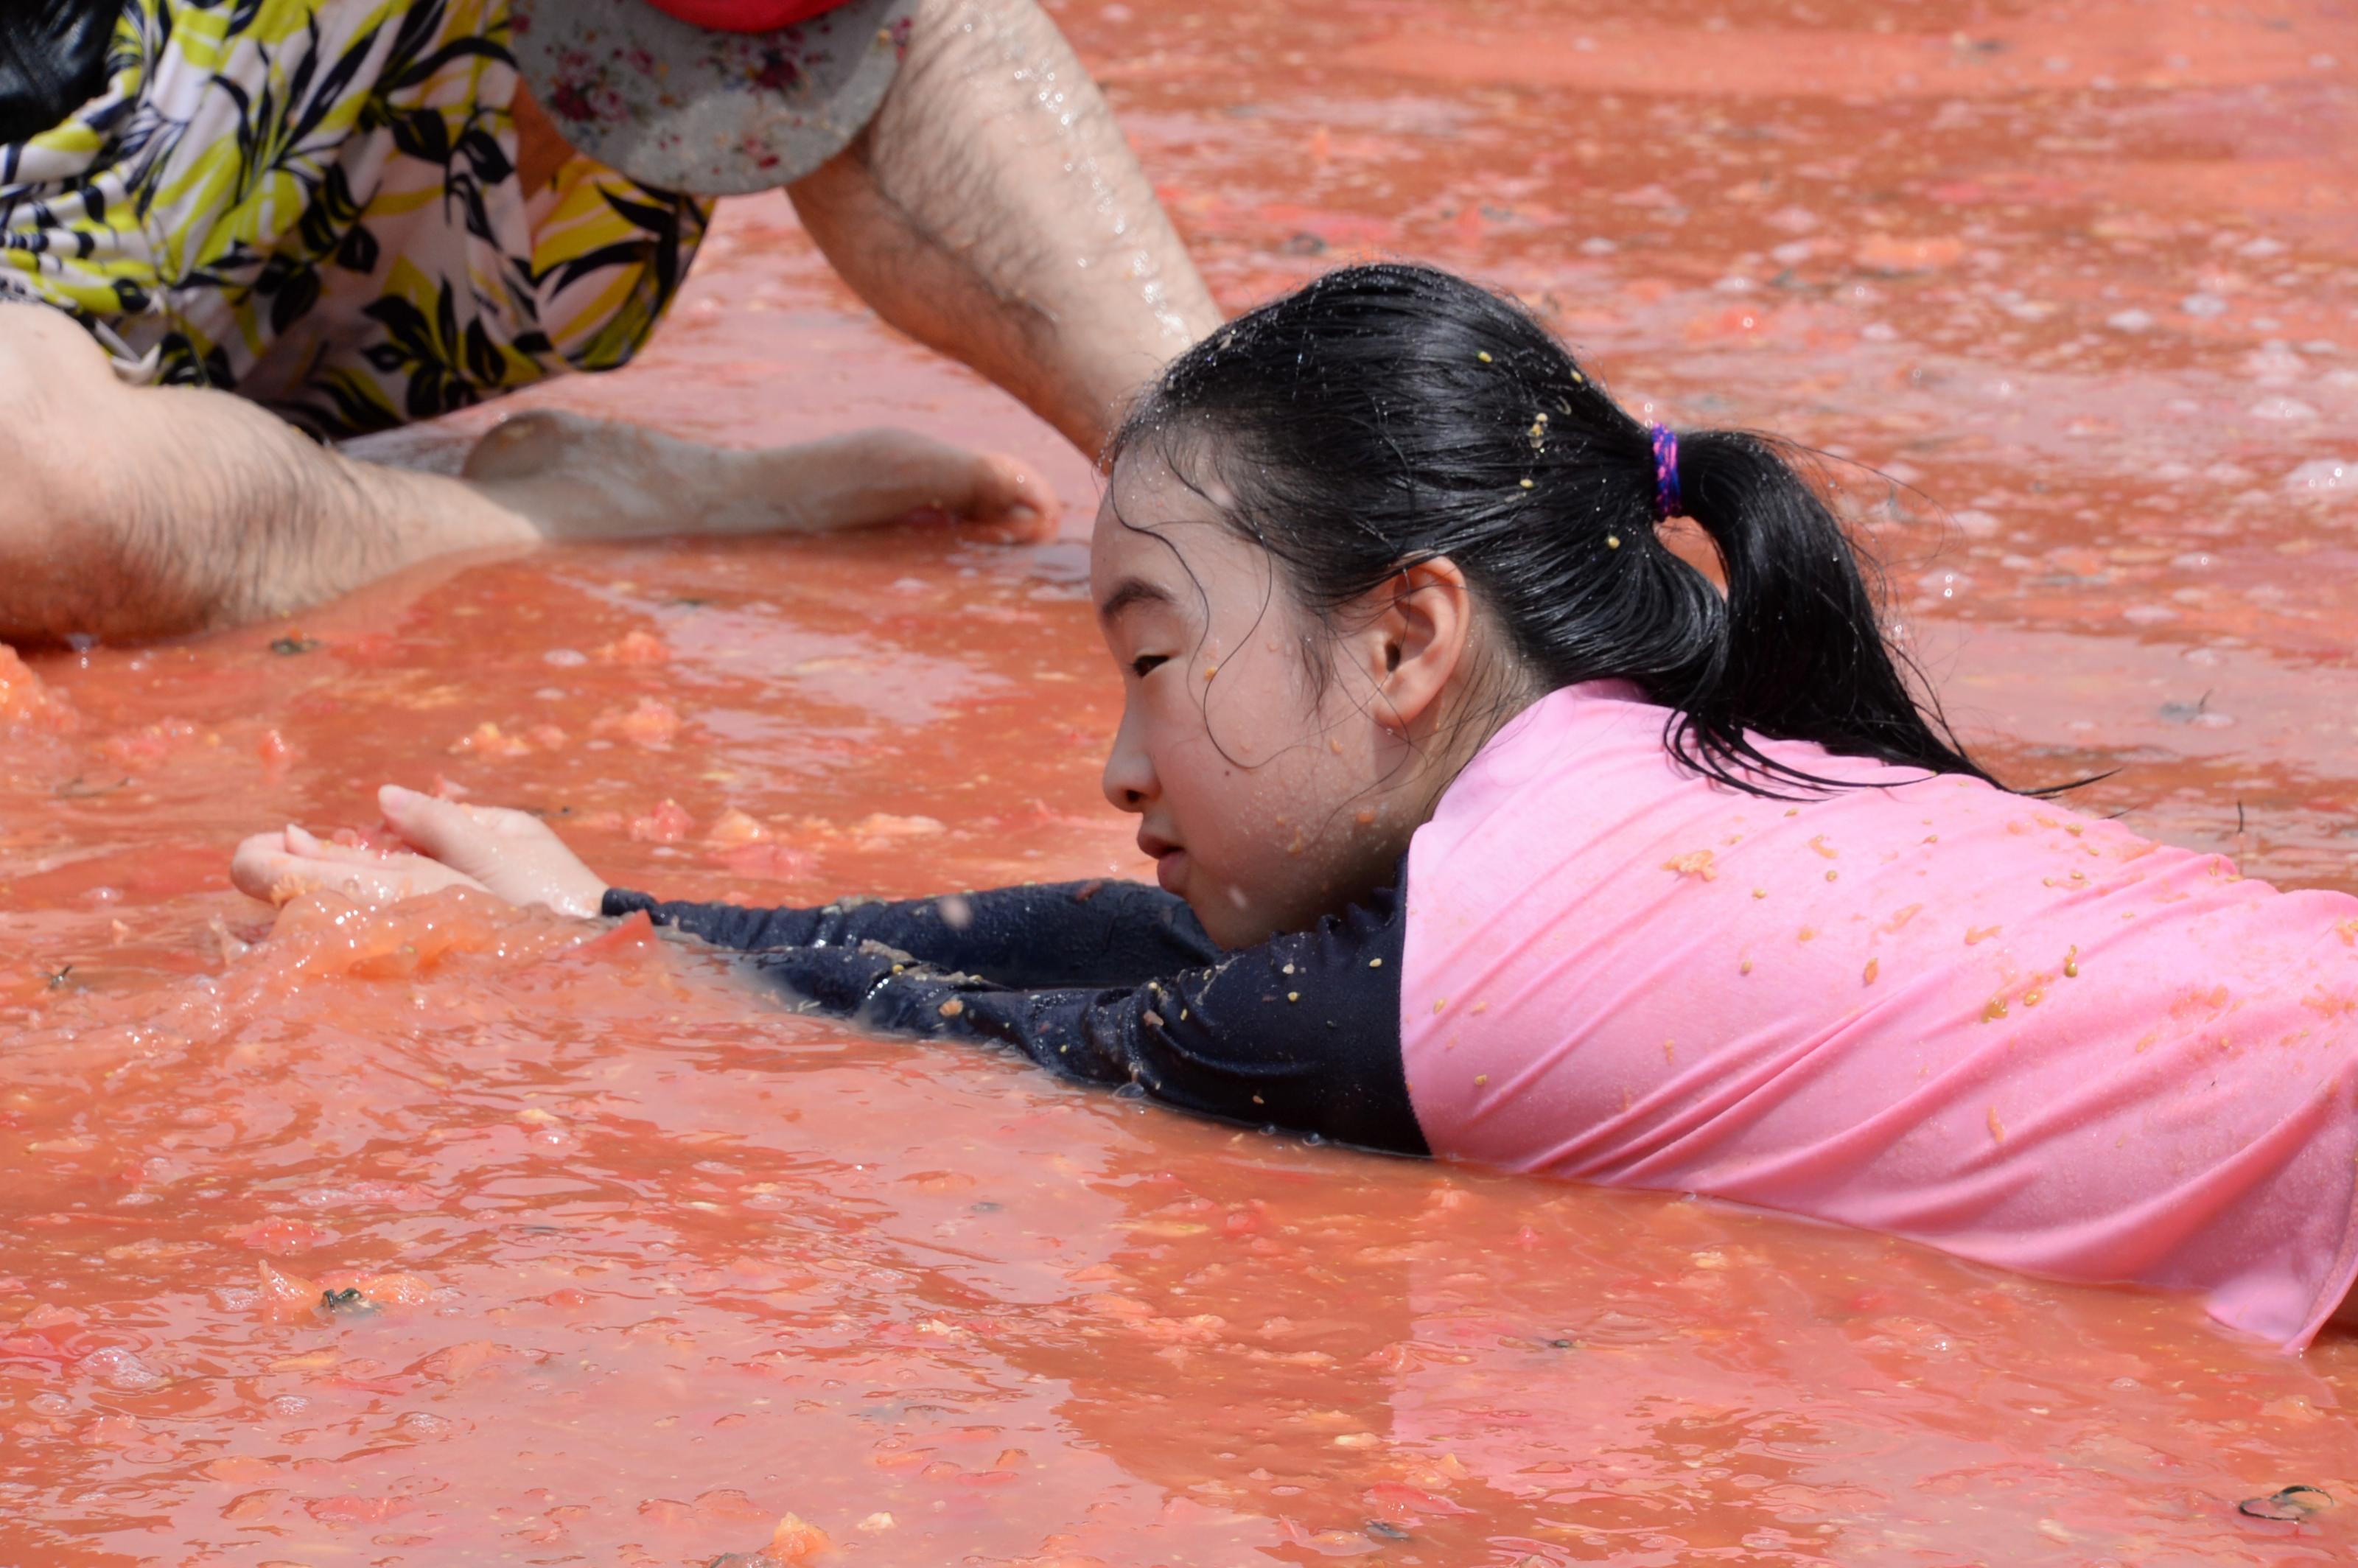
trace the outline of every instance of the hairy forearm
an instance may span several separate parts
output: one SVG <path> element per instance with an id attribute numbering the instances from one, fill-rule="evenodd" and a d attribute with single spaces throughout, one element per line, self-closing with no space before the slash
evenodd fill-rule
<path id="1" fill-rule="evenodd" d="M 1096 87 L 1049 18 L 1030 0 L 925 0 L 898 77 L 873 122 L 848 151 L 790 189 L 803 222 L 844 277 L 893 326 L 983 372 L 1094 455 L 1124 400 L 1172 356 L 1217 324 L 1220 316 Z"/>

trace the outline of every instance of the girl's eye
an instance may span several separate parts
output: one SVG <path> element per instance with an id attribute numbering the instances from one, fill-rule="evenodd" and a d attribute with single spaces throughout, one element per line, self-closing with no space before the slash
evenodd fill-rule
<path id="1" fill-rule="evenodd" d="M 1131 667 L 1135 675 L 1142 678 L 1154 668 L 1167 662 L 1167 656 L 1155 654 L 1142 654 L 1131 661 Z"/>

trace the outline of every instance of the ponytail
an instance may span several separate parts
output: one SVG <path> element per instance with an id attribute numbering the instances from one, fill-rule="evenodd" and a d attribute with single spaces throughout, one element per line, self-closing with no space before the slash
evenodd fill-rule
<path id="1" fill-rule="evenodd" d="M 1806 785 L 1827 783 L 1760 754 L 1747 735 L 1813 741 L 1831 752 L 1987 779 L 1936 717 L 1926 715 L 1877 623 L 1877 607 L 1855 549 L 1841 524 L 1774 440 L 1749 432 L 1706 430 L 1678 438 L 1675 496 L 1716 547 L 1727 580 L 1717 649 L 1687 692 L 1661 694 L 1677 711 L 1672 745 L 1704 772 L 1734 784 L 1736 772 L 1766 773 Z"/>
<path id="2" fill-rule="evenodd" d="M 1834 752 L 1989 779 L 1913 692 L 1878 626 L 1876 601 L 1844 530 L 1775 442 L 1747 432 L 1648 430 L 1620 408 L 1541 325 L 1511 302 L 1432 267 L 1383 264 L 1340 269 L 1239 319 L 1179 356 L 1141 398 L 1109 447 L 1108 465 L 1146 442 L 1184 479 L 1196 465 L 1216 470 L 1228 524 L 1275 556 L 1303 603 L 1322 613 L 1353 601 L 1412 563 L 1445 556 L 1458 564 L 1539 691 L 1599 679 L 1625 679 L 1673 713 L 1665 743 L 1699 773 L 1756 795 L 1845 787 L 1766 756 L 1753 738 L 1811 741 Z M 1726 575 L 1725 595 L 1662 542 L 1655 525 L 1665 514 L 1690 516 L 1715 546 Z"/>

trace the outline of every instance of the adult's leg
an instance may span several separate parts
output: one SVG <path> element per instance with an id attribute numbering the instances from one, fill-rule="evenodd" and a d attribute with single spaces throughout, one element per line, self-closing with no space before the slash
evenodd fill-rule
<path id="1" fill-rule="evenodd" d="M 172 634 L 287 613 L 428 557 L 461 550 L 527 546 L 546 538 L 641 536 L 669 532 L 815 532 L 884 522 L 926 506 L 1022 536 L 1042 531 L 1055 512 L 1044 486 L 1021 465 L 886 430 L 758 453 L 721 453 L 616 427 L 537 416 L 485 442 L 467 481 L 379 466 L 321 447 L 264 410 L 222 392 L 123 386 L 96 345 L 68 319 L 41 306 L 0 302 L 0 641 L 47 642 L 80 635 L 123 639 Z"/>
<path id="2" fill-rule="evenodd" d="M 1035 0 L 922 0 L 901 70 L 872 122 L 845 152 L 788 189 L 803 222 L 843 277 L 893 326 L 974 367 L 1028 404 L 1086 452 L 1096 453 L 1124 400 L 1175 353 L 1216 327 L 1222 319 L 1092 81 Z"/>
<path id="3" fill-rule="evenodd" d="M 319 445 L 265 411 L 224 394 L 195 389 L 124 387 L 102 351 L 70 319 L 40 305 L 0 303 L 0 639 L 42 641 L 81 634 L 111 639 L 165 634 L 275 614 L 311 603 L 427 556 L 471 547 L 527 545 L 540 536 L 531 521 L 482 492 L 449 479 L 359 463 Z"/>

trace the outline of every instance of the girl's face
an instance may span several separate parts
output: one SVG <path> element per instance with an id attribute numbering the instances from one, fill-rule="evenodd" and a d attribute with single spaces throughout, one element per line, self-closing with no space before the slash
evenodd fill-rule
<path id="1" fill-rule="evenodd" d="M 1102 778 L 1108 799 L 1141 818 L 1138 839 L 1165 889 L 1184 897 L 1214 940 L 1231 948 L 1300 928 L 1392 881 L 1411 835 L 1436 795 L 1416 741 L 1420 704 L 1399 692 L 1403 628 L 1412 659 L 1418 654 L 1413 612 L 1345 616 L 1331 629 L 1296 603 L 1273 557 L 1225 525 L 1216 509 L 1229 499 L 1213 486 L 1208 499 L 1183 483 L 1160 457 L 1141 451 L 1117 465 L 1094 526 L 1091 584 L 1103 633 L 1125 685 L 1125 712 Z"/>

